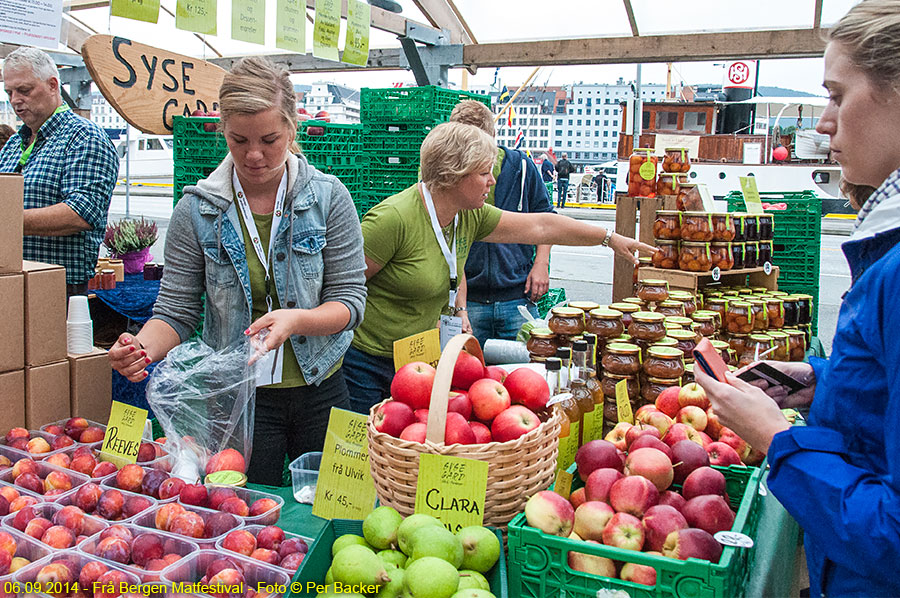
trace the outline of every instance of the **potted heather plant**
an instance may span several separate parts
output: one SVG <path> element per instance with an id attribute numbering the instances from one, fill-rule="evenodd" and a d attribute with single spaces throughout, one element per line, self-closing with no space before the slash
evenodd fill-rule
<path id="1" fill-rule="evenodd" d="M 156 241 L 158 237 L 158 229 L 156 223 L 141 218 L 137 220 L 131 219 L 123 219 L 107 226 L 103 243 L 113 257 L 123 260 L 124 269 L 126 273 L 138 273 L 142 272 L 144 264 L 151 260 L 150 248 Z"/>

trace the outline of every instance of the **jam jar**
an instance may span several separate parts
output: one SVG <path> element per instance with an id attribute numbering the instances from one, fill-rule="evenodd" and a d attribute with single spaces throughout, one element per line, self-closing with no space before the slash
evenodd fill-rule
<path id="1" fill-rule="evenodd" d="M 685 176 L 680 184 L 680 189 L 676 199 L 676 209 L 680 211 L 686 211 L 699 210 L 703 208 L 702 203 L 702 199 L 695 183 L 690 183 L 686 182 L 687 178 Z"/>
<path id="2" fill-rule="evenodd" d="M 669 295 L 668 286 L 668 282 L 664 280 L 654 279 L 643 279 L 638 282 L 638 287 L 637 294 L 640 299 L 645 302 L 650 302 L 659 303 L 667 300 Z"/>
<path id="3" fill-rule="evenodd" d="M 712 216 L 713 241 L 720 242 L 730 242 L 734 240 L 735 236 L 735 223 L 730 213 L 713 213 Z"/>
<path id="4" fill-rule="evenodd" d="M 711 263 L 714 268 L 718 267 L 720 271 L 726 271 L 731 270 L 734 266 L 734 257 L 732 251 L 732 243 L 728 242 L 712 242 L 710 246 Z"/>
<path id="5" fill-rule="evenodd" d="M 695 323 L 699 325 L 696 330 L 702 336 L 711 338 L 715 335 L 718 329 L 715 319 L 715 314 L 702 314 L 698 312 L 694 312 L 696 313 L 692 316 Z"/>
<path id="6" fill-rule="evenodd" d="M 727 341 L 731 350 L 735 352 L 738 357 L 746 351 L 750 341 L 749 334 L 729 334 Z"/>
<path id="7" fill-rule="evenodd" d="M 708 242 L 713 240 L 712 214 L 700 211 L 683 212 L 681 224 L 681 239 L 685 241 L 702 242 Z"/>
<path id="8" fill-rule="evenodd" d="M 760 241 L 758 244 L 758 265 L 762 266 L 767 262 L 771 264 L 773 260 L 773 242 L 771 241 Z"/>
<path id="9" fill-rule="evenodd" d="M 718 311 L 712 310 L 697 310 L 692 317 L 695 322 L 705 321 L 700 318 L 713 318 L 713 323 L 716 331 L 721 330 L 724 322 L 723 316 Z"/>
<path id="10" fill-rule="evenodd" d="M 654 404 L 658 396 L 666 389 L 681 386 L 681 378 L 667 379 L 652 377 L 648 377 L 646 384 L 641 384 L 641 398 L 648 404 Z"/>
<path id="11" fill-rule="evenodd" d="M 628 189 L 628 195 L 634 197 L 654 197 L 656 184 L 656 175 L 658 159 L 654 154 L 654 148 L 635 148 L 629 160 Z"/>
<path id="12" fill-rule="evenodd" d="M 590 311 L 586 316 L 585 327 L 586 331 L 596 335 L 599 339 L 611 339 L 619 336 L 624 332 L 623 317 L 623 313 L 615 309 L 605 308 L 599 308 Z"/>
<path id="13" fill-rule="evenodd" d="M 602 391 L 604 396 L 615 399 L 616 395 L 616 384 L 622 380 L 627 380 L 627 388 L 629 400 L 635 401 L 640 395 L 638 380 L 637 375 L 619 375 L 604 371 L 602 375 L 601 384 Z"/>
<path id="14" fill-rule="evenodd" d="M 760 240 L 758 224 L 758 216 L 751 214 L 744 214 L 744 232 L 745 241 L 751 242 Z"/>
<path id="15" fill-rule="evenodd" d="M 584 312 L 576 307 L 553 307 L 548 323 L 550 330 L 559 335 L 572 336 L 580 334 L 584 332 Z"/>
<path id="16" fill-rule="evenodd" d="M 632 321 L 628 328 L 628 332 L 633 338 L 651 342 L 657 341 L 666 336 L 666 330 L 664 324 L 664 315 L 653 312 L 637 312 L 632 315 Z"/>
<path id="17" fill-rule="evenodd" d="M 697 308 L 697 304 L 696 299 L 692 293 L 685 291 L 679 291 L 670 291 L 669 295 L 669 299 L 681 302 L 684 304 L 685 316 L 690 317 Z"/>
<path id="18" fill-rule="evenodd" d="M 759 264 L 758 258 L 759 252 L 759 242 L 748 242 L 750 241 L 744 243 L 744 259 L 743 268 L 756 268 Z"/>
<path id="19" fill-rule="evenodd" d="M 648 267 L 653 266 L 652 259 L 651 257 L 643 256 L 638 257 L 638 263 L 633 269 L 633 286 L 636 287 L 639 279 L 643 277 L 642 269 Z"/>
<path id="20" fill-rule="evenodd" d="M 724 325 L 726 321 L 726 314 L 728 302 L 727 300 L 720 298 L 711 298 L 706 301 L 704 306 L 707 311 L 715 312 L 719 314 L 720 328 L 724 330 Z"/>
<path id="21" fill-rule="evenodd" d="M 794 296 L 789 295 L 781 297 L 783 305 L 784 313 L 784 326 L 792 328 L 796 327 L 799 323 L 799 315 L 798 298 Z"/>
<path id="22" fill-rule="evenodd" d="M 555 356 L 557 348 L 557 344 L 554 333 L 548 328 L 535 328 L 530 331 L 530 337 L 526 343 L 526 347 L 532 357 L 551 357 Z"/>
<path id="23" fill-rule="evenodd" d="M 727 342 L 719 340 L 711 340 L 710 342 L 715 350 L 719 352 L 724 362 L 728 365 L 732 365 L 731 360 L 730 350 L 730 346 Z"/>
<path id="24" fill-rule="evenodd" d="M 810 325 L 813 305 L 813 296 L 806 294 L 793 295 L 798 299 L 798 321 L 800 325 Z"/>
<path id="25" fill-rule="evenodd" d="M 741 242 L 735 242 L 731 244 L 731 250 L 734 263 L 733 264 L 733 269 L 741 269 L 745 268 L 745 243 Z"/>
<path id="26" fill-rule="evenodd" d="M 659 174 L 657 179 L 656 190 L 658 196 L 677 196 L 680 190 L 680 175 L 673 173 L 665 172 Z"/>
<path id="27" fill-rule="evenodd" d="M 805 339 L 805 346 L 809 347 L 811 342 L 812 336 L 811 324 L 801 324 L 797 327 L 804 333 Z"/>
<path id="28" fill-rule="evenodd" d="M 591 301 L 568 301 L 568 307 L 579 309 L 586 313 L 591 311 L 600 307 L 598 303 Z"/>
<path id="29" fill-rule="evenodd" d="M 676 341 L 676 347 L 681 350 L 686 363 L 693 363 L 693 351 L 697 343 L 697 339 L 695 333 L 689 330 L 670 330 L 667 335 Z"/>
<path id="30" fill-rule="evenodd" d="M 753 324 L 750 312 L 751 305 L 744 301 L 728 301 L 725 322 L 725 330 L 730 334 L 749 334 L 753 329 Z"/>
<path id="31" fill-rule="evenodd" d="M 678 301 L 670 300 L 663 301 L 658 304 L 655 311 L 666 316 L 679 316 L 684 317 L 685 315 L 684 304 Z"/>
<path id="32" fill-rule="evenodd" d="M 790 361 L 789 346 L 789 335 L 783 331 L 773 330 L 768 332 L 768 334 L 772 339 L 774 350 L 769 356 L 769 358 L 778 361 Z"/>
<path id="33" fill-rule="evenodd" d="M 665 149 L 665 154 L 663 158 L 662 170 L 666 173 L 685 173 L 689 172 L 691 165 L 688 148 L 680 147 L 669 147 Z"/>
<path id="34" fill-rule="evenodd" d="M 632 375 L 636 374 L 641 370 L 640 347 L 631 343 L 611 343 L 606 346 L 601 362 L 602 366 L 605 372 L 620 375 Z"/>
<path id="35" fill-rule="evenodd" d="M 701 272 L 709 271 L 712 267 L 710 251 L 710 244 L 703 242 L 688 242 L 686 241 L 681 243 L 679 258 L 679 268 L 686 271 Z"/>
<path id="36" fill-rule="evenodd" d="M 757 216 L 759 236 L 759 240 L 764 241 L 771 241 L 774 237 L 774 229 L 773 214 L 761 214 Z"/>
<path id="37" fill-rule="evenodd" d="M 768 325 L 769 329 L 782 329 L 785 325 L 785 305 L 784 301 L 778 298 L 769 297 L 765 299 L 767 310 Z"/>
<path id="38" fill-rule="evenodd" d="M 749 341 L 745 350 L 739 357 L 738 367 L 743 367 L 755 361 L 767 359 L 771 354 L 766 354 L 773 346 L 772 339 L 767 335 L 757 334 L 753 334 L 749 336 Z"/>
<path id="39" fill-rule="evenodd" d="M 735 228 L 735 236 L 733 240 L 735 242 L 743 242 L 747 241 L 745 228 L 746 224 L 746 214 L 742 213 L 732 213 L 732 218 Z"/>
<path id="40" fill-rule="evenodd" d="M 789 360 L 798 362 L 805 360 L 806 348 L 806 342 L 805 335 L 802 331 L 794 329 L 786 331 L 789 336 Z"/>
<path id="41" fill-rule="evenodd" d="M 694 375 L 694 371 L 695 363 L 686 363 L 685 368 L 685 373 L 682 379 L 682 384 L 685 385 L 691 383 L 695 381 Z"/>
<path id="42" fill-rule="evenodd" d="M 676 342 L 672 337 L 666 336 L 648 346 L 650 347 L 674 347 L 678 344 Z"/>
<path id="43" fill-rule="evenodd" d="M 647 352 L 647 357 L 643 364 L 643 370 L 649 377 L 662 378 L 680 378 L 684 372 L 684 359 L 683 352 L 676 347 L 656 346 L 651 346 Z"/>
<path id="44" fill-rule="evenodd" d="M 656 245 L 658 249 L 651 257 L 651 263 L 653 267 L 664 269 L 677 269 L 679 256 L 679 242 L 674 240 L 657 240 Z"/>
<path id="45" fill-rule="evenodd" d="M 632 319 L 632 314 L 641 311 L 641 306 L 624 301 L 615 303 L 609 305 L 609 308 L 622 313 L 622 322 L 625 329 L 627 329 L 631 323 Z"/>
<path id="46" fill-rule="evenodd" d="M 678 327 L 677 329 L 680 329 L 684 330 L 688 329 L 693 322 L 694 321 L 687 317 L 677 316 L 666 316 L 664 323 L 674 325 Z"/>
<path id="47" fill-rule="evenodd" d="M 768 328 L 768 318 L 766 302 L 752 299 L 745 302 L 751 305 L 750 306 L 751 319 L 753 328 L 754 331 L 765 332 Z"/>
<path id="48" fill-rule="evenodd" d="M 677 211 L 661 210 L 657 210 L 653 228 L 653 234 L 655 239 L 660 240 L 680 240 L 681 236 L 681 212 Z"/>
<path id="49" fill-rule="evenodd" d="M 672 330 L 684 330 L 684 328 L 680 325 L 670 321 L 670 317 L 666 317 L 664 323 L 667 333 Z"/>

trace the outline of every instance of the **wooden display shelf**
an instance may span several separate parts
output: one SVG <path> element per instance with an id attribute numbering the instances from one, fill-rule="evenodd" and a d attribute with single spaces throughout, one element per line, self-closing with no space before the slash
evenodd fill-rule
<path id="1" fill-rule="evenodd" d="M 692 272 L 683 270 L 648 267 L 640 267 L 640 278 L 666 280 L 669 284 L 670 289 L 684 290 L 694 293 L 699 289 L 715 283 L 725 286 L 735 286 L 764 287 L 770 290 L 777 290 L 777 282 L 780 269 L 776 266 L 772 266 L 770 274 L 766 274 L 763 267 L 738 269 L 721 272 L 719 280 L 714 282 L 712 271 L 702 272 Z"/>

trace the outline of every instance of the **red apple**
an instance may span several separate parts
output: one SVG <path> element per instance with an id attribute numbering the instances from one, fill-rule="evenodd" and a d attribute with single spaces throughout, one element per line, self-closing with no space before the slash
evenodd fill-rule
<path id="1" fill-rule="evenodd" d="M 626 435 L 629 430 L 634 427 L 632 424 L 625 422 L 619 422 L 614 427 L 604 438 L 604 440 L 611 442 L 618 450 L 623 451 L 627 448 Z"/>
<path id="2" fill-rule="evenodd" d="M 585 483 L 585 496 L 588 501 L 599 501 L 608 502 L 610 489 L 614 483 L 623 478 L 624 474 L 619 470 L 611 468 L 600 468 L 593 471 L 588 477 Z"/>
<path id="3" fill-rule="evenodd" d="M 695 382 L 691 382 L 680 389 L 678 396 L 679 407 L 684 407 L 689 405 L 693 405 L 699 407 L 705 411 L 710 405 L 705 391 L 700 385 Z"/>
<path id="4" fill-rule="evenodd" d="M 626 459 L 624 470 L 625 476 L 636 475 L 643 476 L 652 482 L 658 491 L 662 492 L 671 485 L 673 478 L 673 471 L 672 462 L 663 452 L 653 448 L 640 448 L 629 453 Z"/>
<path id="5" fill-rule="evenodd" d="M 711 442 L 705 449 L 709 457 L 709 464 L 720 466 L 741 465 L 741 461 L 740 457 L 734 449 L 729 445 L 723 442 Z"/>
<path id="6" fill-rule="evenodd" d="M 741 438 L 731 429 L 723 426 L 720 431 L 718 441 L 725 443 L 732 447 L 738 454 L 742 461 L 748 457 L 752 449 L 748 443 Z"/>
<path id="7" fill-rule="evenodd" d="M 426 438 L 427 428 L 427 423 L 417 422 L 406 427 L 401 433 L 399 437 L 401 439 L 412 442 L 424 443 Z"/>
<path id="8" fill-rule="evenodd" d="M 662 438 L 662 441 L 671 447 L 675 444 L 683 440 L 689 440 L 695 443 L 702 448 L 702 440 L 693 427 L 683 423 L 674 423 Z"/>
<path id="9" fill-rule="evenodd" d="M 629 562 L 627 562 L 622 567 L 619 578 L 626 581 L 648 586 L 656 586 L 657 572 L 652 566 Z M 654 551 L 646 551 L 647 554 L 652 554 L 662 556 L 661 553 Z"/>
<path id="10" fill-rule="evenodd" d="M 587 502 L 586 495 L 586 491 L 585 487 L 581 487 L 571 493 L 569 499 L 576 511 L 579 506 Z"/>
<path id="11" fill-rule="evenodd" d="M 687 528 L 671 532 L 665 541 L 662 551 L 664 556 L 681 560 L 686 560 L 691 557 L 717 563 L 722 553 L 722 546 L 706 531 L 695 528 Z"/>
<path id="12" fill-rule="evenodd" d="M 491 436 L 494 441 L 499 442 L 505 442 L 514 440 L 535 429 L 541 424 L 540 419 L 529 409 L 521 405 L 515 405 L 506 409 L 496 416 L 493 421 L 491 427 Z"/>
<path id="13" fill-rule="evenodd" d="M 413 411 L 407 404 L 394 400 L 388 400 L 377 407 L 373 417 L 374 425 L 377 431 L 388 434 L 394 437 L 399 437 L 400 434 L 407 426 L 415 421 Z"/>
<path id="14" fill-rule="evenodd" d="M 647 416 L 645 423 L 656 428 L 660 434 L 664 438 L 668 431 L 674 423 L 673 419 L 661 411 L 654 411 Z"/>
<path id="15" fill-rule="evenodd" d="M 721 472 L 710 467 L 700 467 L 689 474 L 684 481 L 682 489 L 682 494 L 686 500 L 699 496 L 711 494 L 724 496 L 726 488 L 726 481 L 724 476 Z"/>
<path id="16" fill-rule="evenodd" d="M 671 448 L 660 440 L 659 438 L 646 434 L 637 438 L 629 447 L 631 451 L 635 451 L 641 448 L 654 448 L 663 452 L 669 458 L 670 462 L 674 462 Z"/>
<path id="17" fill-rule="evenodd" d="M 707 427 L 705 431 L 714 440 L 718 439 L 720 432 L 723 427 L 719 420 L 718 416 L 713 411 L 712 407 L 707 409 Z"/>
<path id="18" fill-rule="evenodd" d="M 468 421 L 460 414 L 455 412 L 448 412 L 445 427 L 445 444 L 474 444 L 476 440 L 475 435 L 470 426 Z"/>
<path id="19" fill-rule="evenodd" d="M 479 422 L 469 422 L 469 425 L 475 435 L 475 444 L 484 444 L 492 441 L 492 437 L 490 429 L 485 425 Z"/>
<path id="20" fill-rule="evenodd" d="M 625 439 L 626 441 L 626 448 L 630 449 L 633 442 L 638 438 L 642 436 L 649 435 L 659 439 L 661 436 L 659 430 L 652 426 L 639 423 L 631 427 L 626 433 Z"/>
<path id="21" fill-rule="evenodd" d="M 688 527 L 688 522 L 683 514 L 672 506 L 659 504 L 648 509 L 642 520 L 642 524 L 645 534 L 645 547 L 657 551 L 661 550 L 670 532 Z"/>
<path id="22" fill-rule="evenodd" d="M 613 483 L 609 492 L 609 502 L 616 511 L 628 513 L 637 517 L 642 517 L 647 510 L 658 503 L 659 497 L 659 491 L 651 481 L 641 476 L 627 476 Z"/>
<path id="23" fill-rule="evenodd" d="M 713 535 L 717 532 L 731 530 L 734 523 L 735 515 L 726 501 L 721 495 L 701 495 L 690 499 L 686 503 L 683 510 L 683 514 L 689 525 L 704 530 Z"/>
<path id="24" fill-rule="evenodd" d="M 645 423 L 648 415 L 659 410 L 652 404 L 647 404 L 640 407 L 635 411 L 634 416 L 635 423 Z"/>
<path id="25" fill-rule="evenodd" d="M 659 505 L 666 505 L 671 506 L 680 512 L 686 503 L 686 501 L 682 495 L 672 490 L 668 490 L 660 494 Z"/>
<path id="26" fill-rule="evenodd" d="M 687 405 L 679 410 L 675 420 L 679 423 L 684 423 L 693 427 L 696 431 L 701 432 L 706 428 L 708 421 L 706 411 L 695 405 Z"/>
<path id="27" fill-rule="evenodd" d="M 544 377 L 530 368 L 522 367 L 515 370 L 508 375 L 503 383 L 509 392 L 512 402 L 524 405 L 533 411 L 539 411 L 545 408 L 550 396 L 550 390 Z"/>
<path id="28" fill-rule="evenodd" d="M 414 416 L 415 422 L 427 423 L 428 417 L 429 409 L 418 409 L 414 410 Z"/>
<path id="29" fill-rule="evenodd" d="M 476 357 L 462 350 L 458 356 L 453 372 L 451 386 L 458 389 L 469 390 L 473 383 L 485 377 L 485 368 L 481 361 Z"/>
<path id="30" fill-rule="evenodd" d="M 495 380 L 488 378 L 483 378 L 472 383 L 468 389 L 468 396 L 472 404 L 475 417 L 483 422 L 488 422 L 492 420 L 511 405 L 509 393 L 503 385 Z"/>
<path id="31" fill-rule="evenodd" d="M 665 389 L 659 394 L 655 402 L 656 408 L 671 418 L 675 418 L 680 408 L 680 405 L 678 401 L 678 396 L 681 390 L 679 386 L 673 386 Z"/>
<path id="32" fill-rule="evenodd" d="M 471 419 L 472 411 L 472 405 L 466 392 L 462 391 L 450 391 L 448 401 L 448 412 L 456 412 L 462 415 L 467 420 Z"/>
<path id="33" fill-rule="evenodd" d="M 586 481 L 592 472 L 597 469 L 604 468 L 610 468 L 622 471 L 624 464 L 624 457 L 614 444 L 608 441 L 597 439 L 584 444 L 576 452 L 575 460 L 579 476 L 581 477 L 582 481 Z"/>
<path id="34" fill-rule="evenodd" d="M 701 431 L 697 431 L 697 434 L 701 440 L 701 444 L 705 450 L 713 441 L 706 433 Z"/>
<path id="35" fill-rule="evenodd" d="M 623 512 L 618 512 L 608 522 L 602 533 L 602 539 L 604 544 L 630 550 L 640 551 L 644 543 L 644 531 L 640 519 L 630 514 Z"/>
<path id="36" fill-rule="evenodd" d="M 436 371 L 431 365 L 423 362 L 411 362 L 398 370 L 392 380 L 390 390 L 392 398 L 408 405 L 413 409 L 428 408 L 430 401 L 430 397 Z"/>
<path id="37" fill-rule="evenodd" d="M 485 366 L 485 377 L 491 378 L 496 380 L 502 383 L 504 382 L 508 374 L 506 370 L 499 366 L 494 365 L 490 366 Z"/>
<path id="38" fill-rule="evenodd" d="M 609 521 L 616 513 L 609 504 L 599 501 L 587 501 L 576 508 L 575 512 L 574 527 L 574 531 L 578 536 L 584 540 L 589 540 L 602 541 L 604 529 Z"/>
<path id="39" fill-rule="evenodd" d="M 674 483 L 682 484 L 690 473 L 699 468 L 709 465 L 709 457 L 705 449 L 696 443 L 689 440 L 683 440 L 676 443 L 672 446 L 672 459 L 675 464 L 674 471 Z"/>
<path id="40" fill-rule="evenodd" d="M 524 510 L 527 521 L 529 525 L 549 534 L 565 537 L 573 530 L 575 512 L 570 502 L 555 492 L 549 491 L 539 491 L 528 499 Z"/>

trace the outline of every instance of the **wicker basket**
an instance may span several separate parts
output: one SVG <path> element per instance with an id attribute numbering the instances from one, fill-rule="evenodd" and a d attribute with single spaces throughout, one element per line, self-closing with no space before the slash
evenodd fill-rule
<path id="1" fill-rule="evenodd" d="M 454 444 L 450 446 L 443 444 L 449 392 L 453 369 L 459 353 L 464 347 L 483 362 L 482 351 L 476 339 L 470 335 L 460 334 L 449 341 L 440 358 L 430 400 L 427 439 L 425 443 L 409 442 L 377 431 L 374 426 L 373 414 L 379 405 L 372 407 L 367 425 L 370 465 L 379 501 L 383 505 L 389 505 L 406 517 L 414 512 L 420 454 L 425 453 L 447 455 L 489 462 L 484 519 L 484 525 L 498 527 L 505 531 L 507 523 L 523 509 L 527 499 L 538 491 L 547 489 L 552 483 L 557 465 L 558 439 L 561 427 L 561 417 L 559 409 L 553 409 L 551 416 L 535 429 L 513 441 L 468 445 Z"/>

